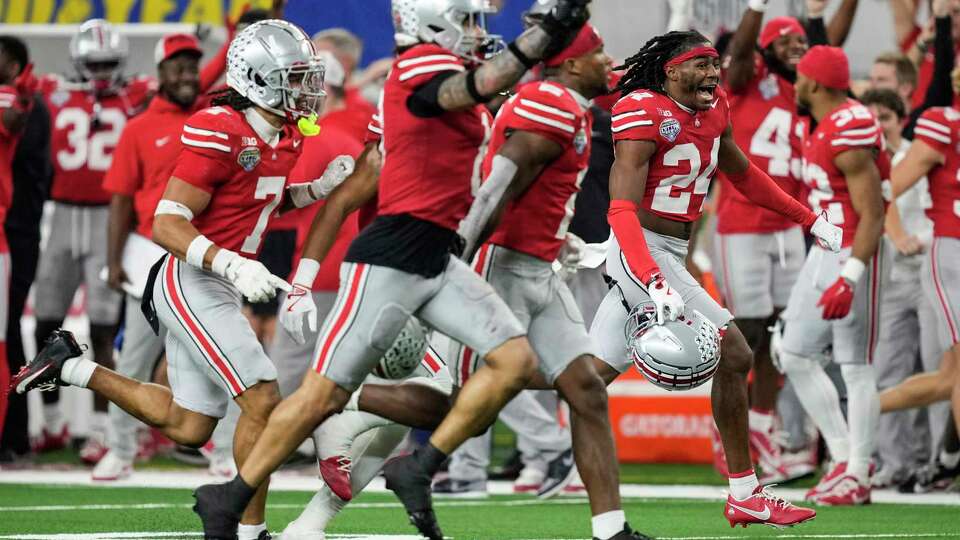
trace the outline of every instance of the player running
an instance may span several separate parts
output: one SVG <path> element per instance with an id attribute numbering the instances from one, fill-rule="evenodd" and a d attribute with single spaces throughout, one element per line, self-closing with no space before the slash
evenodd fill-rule
<path id="1" fill-rule="evenodd" d="M 232 535 L 240 514 L 259 486 L 323 419 L 342 408 L 412 315 L 477 352 L 487 360 L 461 391 L 456 404 L 423 448 L 407 461 L 408 467 L 387 468 L 387 486 L 398 494 L 414 524 L 431 538 L 442 537 L 433 512 L 430 491 L 432 477 L 449 454 L 466 439 L 485 429 L 505 403 L 526 385 L 538 365 L 521 324 L 492 288 L 450 252 L 459 254 L 462 246 L 455 229 L 469 207 L 472 178 L 477 176 L 490 126 L 489 114 L 482 104 L 516 83 L 529 67 L 567 46 L 587 19 L 586 0 L 562 0 L 539 26 L 529 29 L 490 61 L 482 62 L 482 52 L 494 42 L 483 30 L 486 2 L 393 0 L 393 14 L 402 47 L 384 87 L 381 106 L 385 159 L 380 178 L 378 216 L 351 244 L 342 267 L 338 305 L 327 318 L 317 344 L 314 367 L 297 391 L 280 405 L 238 476 L 225 486 L 203 486 L 197 490 L 197 509 L 209 533 Z"/>
<path id="2" fill-rule="evenodd" d="M 783 314 L 785 324 L 779 352 L 779 366 L 796 387 L 799 400 L 822 433 L 835 464 L 807 494 L 807 499 L 826 505 L 864 504 L 870 502 L 870 464 L 879 412 L 875 375 L 871 364 L 877 337 L 879 299 L 882 276 L 881 238 L 884 219 L 884 205 L 880 182 L 889 177 L 890 159 L 885 151 L 881 127 L 866 107 L 848 98 L 849 72 L 847 56 L 837 47 L 816 46 L 810 49 L 798 65 L 796 88 L 798 105 L 807 108 L 818 125 L 803 141 L 803 179 L 810 188 L 809 202 L 843 230 L 842 250 L 835 253 L 814 245 L 809 254 Z M 847 392 L 847 417 L 845 422 L 836 388 L 818 359 L 831 344 L 833 361 L 839 364 Z"/>
<path id="3" fill-rule="evenodd" d="M 603 348 L 602 358 L 620 373 L 630 366 L 630 352 L 623 336 L 629 308 L 650 300 L 655 304 L 657 322 L 676 320 L 692 309 L 723 330 L 720 366 L 713 378 L 712 399 L 714 416 L 720 431 L 730 472 L 730 492 L 724 514 L 732 525 L 759 523 L 780 526 L 792 525 L 814 518 L 814 511 L 795 506 L 766 492 L 759 484 L 751 464 L 748 441 L 746 376 L 752 364 L 752 352 L 729 312 L 714 301 L 683 266 L 692 224 L 700 216 L 711 179 L 719 168 L 735 186 L 755 204 L 789 217 L 834 250 L 840 247 L 840 230 L 783 192 L 769 176 L 750 162 L 733 140 L 726 94 L 719 86 L 719 58 L 709 41 L 697 32 L 672 32 L 650 39 L 639 52 L 624 63 L 628 70 L 618 86 L 624 96 L 613 108 L 612 125 L 616 155 L 610 178 L 611 201 L 608 216 L 613 235 L 607 261 L 607 273 L 618 282 L 600 306 L 591 331 Z"/>
<path id="4" fill-rule="evenodd" d="M 170 388 L 135 381 L 79 357 L 81 351 L 70 333 L 59 330 L 37 357 L 14 378 L 13 386 L 20 393 L 46 385 L 69 384 L 92 389 L 179 443 L 198 446 L 206 442 L 232 397 L 243 411 L 236 427 L 234 450 L 237 463 L 241 465 L 279 399 L 274 369 L 241 311 L 241 297 L 263 302 L 288 285 L 255 260 L 267 224 L 274 212 L 310 203 L 332 188 L 328 176 L 314 182 L 287 186 L 286 176 L 301 152 L 303 139 L 292 124 L 297 123 L 308 133 L 317 129 L 308 119 L 316 114 L 323 96 L 323 67 L 308 37 L 296 26 L 277 19 L 252 24 L 238 35 L 229 48 L 228 90 L 216 98 L 213 106 L 188 118 L 179 139 L 185 145 L 155 213 L 152 239 L 171 253 L 155 263 L 147 289 L 153 305 L 146 311 L 165 326 Z M 264 506 L 267 485 L 265 481 L 238 529 L 241 540 L 265 537 Z M 235 538 L 236 528 L 227 535 L 209 534 L 214 537 Z"/>

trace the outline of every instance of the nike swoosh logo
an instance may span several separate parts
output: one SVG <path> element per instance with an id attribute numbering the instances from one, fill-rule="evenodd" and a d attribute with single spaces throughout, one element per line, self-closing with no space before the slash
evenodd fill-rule
<path id="1" fill-rule="evenodd" d="M 288 293 L 288 298 L 294 298 L 292 302 L 288 306 L 287 311 L 292 312 L 294 308 L 306 295 L 306 291 L 302 289 L 301 290 L 299 286 L 295 286 L 294 290 Z"/>
<path id="2" fill-rule="evenodd" d="M 765 521 L 769 519 L 771 514 L 770 509 L 765 505 L 763 512 L 757 512 L 753 510 L 742 507 L 729 503 L 730 506 L 757 519 Z"/>
<path id="3" fill-rule="evenodd" d="M 165 145 L 169 140 L 170 138 L 171 137 L 167 136 L 156 140 L 155 143 L 157 147 L 161 147 Z"/>
<path id="4" fill-rule="evenodd" d="M 301 141 L 301 140 L 298 139 L 293 141 L 293 147 L 296 148 L 300 145 Z"/>

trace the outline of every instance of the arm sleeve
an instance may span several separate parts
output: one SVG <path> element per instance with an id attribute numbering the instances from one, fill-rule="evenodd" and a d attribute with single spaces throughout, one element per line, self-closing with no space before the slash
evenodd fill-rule
<path id="1" fill-rule="evenodd" d="M 765 173 L 751 162 L 748 168 L 744 173 L 726 175 L 735 188 L 747 199 L 767 209 L 787 217 L 796 223 L 808 228 L 813 224 L 817 217 L 812 211 L 785 192 Z"/>
<path id="2" fill-rule="evenodd" d="M 646 91 L 636 91 L 624 97 L 614 105 L 611 118 L 611 130 L 614 142 L 622 140 L 644 140 L 659 141 L 659 133 L 655 123 L 656 118 L 647 109 L 653 110 L 653 95 Z M 650 107 L 645 106 L 648 102 Z"/>
<path id="3" fill-rule="evenodd" d="M 903 131 L 903 136 L 908 139 L 912 139 L 917 120 L 924 111 L 931 107 L 943 107 L 952 105 L 954 98 L 951 77 L 955 62 L 955 51 L 951 31 L 951 17 L 942 17 L 935 20 L 934 58 L 934 65 L 932 78 L 925 94 L 923 104 L 910 113 L 910 118 Z"/>
<path id="4" fill-rule="evenodd" d="M 634 202 L 621 199 L 611 200 L 607 216 L 608 222 L 619 243 L 622 253 L 630 270 L 644 285 L 648 284 L 654 275 L 659 273 L 660 269 L 650 254 L 637 213 L 638 207 Z"/>
<path id="5" fill-rule="evenodd" d="M 140 154 L 137 148 L 135 133 L 136 125 L 132 127 L 128 124 L 127 128 L 123 131 L 112 158 L 111 164 L 104 177 L 102 186 L 105 190 L 114 194 L 133 196 L 139 190 L 142 183 L 142 171 L 141 164 L 138 158 Z"/>
<path id="6" fill-rule="evenodd" d="M 922 141 L 938 151 L 945 154 L 949 153 L 953 147 L 951 123 L 947 118 L 945 113 L 946 109 L 937 107 L 926 110 L 917 121 L 914 131 L 914 139 Z"/>
<path id="7" fill-rule="evenodd" d="M 828 45 L 828 36 L 823 16 L 816 18 L 810 18 L 805 21 L 804 26 L 807 36 L 808 42 L 810 47 L 817 45 Z"/>

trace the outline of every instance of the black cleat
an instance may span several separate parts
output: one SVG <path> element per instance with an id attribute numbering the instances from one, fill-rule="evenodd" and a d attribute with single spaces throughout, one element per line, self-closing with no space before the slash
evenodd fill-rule
<path id="1" fill-rule="evenodd" d="M 908 494 L 916 494 L 925 493 L 939 489 L 946 489 L 951 484 L 960 476 L 960 463 L 953 467 L 947 467 L 938 461 L 926 465 L 911 473 L 907 480 L 902 483 L 898 486 L 898 492 Z"/>
<path id="2" fill-rule="evenodd" d="M 654 537 L 648 536 L 642 533 L 632 530 L 629 524 L 625 524 L 623 530 L 612 537 L 608 540 L 654 540 Z M 592 540 L 600 540 L 596 536 Z"/>
<path id="3" fill-rule="evenodd" d="M 197 488 L 193 493 L 196 502 L 192 510 L 200 517 L 203 527 L 205 540 L 236 540 L 238 527 L 242 513 L 234 512 L 226 506 L 226 484 L 207 484 Z"/>
<path id="4" fill-rule="evenodd" d="M 431 489 L 431 476 L 422 470 L 419 464 L 411 454 L 394 459 L 388 462 L 383 471 L 386 481 L 386 487 L 395 493 L 402 503 L 408 514 L 410 521 L 418 530 L 420 534 L 432 540 L 443 540 L 443 536 L 432 508 Z"/>
<path id="5" fill-rule="evenodd" d="M 548 464 L 547 474 L 542 483 L 537 493 L 538 499 L 548 499 L 560 493 L 567 486 L 571 483 L 577 473 L 574 460 L 573 452 L 572 448 L 561 453 Z"/>
<path id="6" fill-rule="evenodd" d="M 81 356 L 84 350 L 77 342 L 72 333 L 62 329 L 57 329 L 46 339 L 44 346 L 32 361 L 25 365 L 11 380 L 10 389 L 19 394 L 23 394 L 33 389 L 46 390 L 52 390 L 56 385 L 67 386 L 60 378 L 61 370 L 64 362 L 69 359 Z"/>

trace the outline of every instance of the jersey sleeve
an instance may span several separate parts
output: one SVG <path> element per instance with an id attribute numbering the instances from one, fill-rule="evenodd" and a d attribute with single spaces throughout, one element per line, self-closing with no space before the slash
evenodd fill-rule
<path id="1" fill-rule="evenodd" d="M 415 89 L 425 84 L 438 74 L 445 72 L 461 72 L 466 70 L 461 59 L 446 49 L 433 44 L 426 44 L 413 47 L 398 58 L 393 67 L 397 74 L 397 80 L 399 84 L 411 90 Z"/>
<path id="2" fill-rule="evenodd" d="M 654 94 L 647 91 L 635 91 L 619 100 L 614 106 L 611 119 L 611 128 L 614 142 L 625 140 L 643 140 L 658 141 L 658 131 L 655 125 L 656 117 L 652 111 L 656 111 Z"/>
<path id="3" fill-rule="evenodd" d="M 497 122 L 503 122 L 507 129 L 520 130 L 535 133 L 551 140 L 564 147 L 572 143 L 578 128 L 582 122 L 583 111 L 566 91 L 548 83 L 536 83 L 525 86 L 514 98 L 514 102 L 502 119 L 498 118 Z"/>
<path id="4" fill-rule="evenodd" d="M 190 117 L 184 125 L 180 139 L 183 146 L 172 175 L 205 191 L 210 192 L 220 183 L 227 180 L 235 165 L 234 154 L 238 137 L 230 133 L 229 121 L 235 113 L 223 107 L 212 107 L 199 112 Z"/>
<path id="5" fill-rule="evenodd" d="M 914 131 L 915 140 L 921 140 L 933 148 L 943 153 L 947 152 L 953 145 L 952 130 L 950 126 L 952 122 L 948 116 L 948 112 L 954 112 L 949 116 L 959 116 L 955 111 L 950 111 L 946 108 L 939 107 L 926 110 L 917 121 Z M 958 117 L 951 120 L 956 121 Z"/>
<path id="6" fill-rule="evenodd" d="M 12 107 L 17 99 L 17 95 L 13 88 L 9 86 L 0 86 L 0 117 L 5 110 Z M 0 138 L 7 138 L 12 135 L 1 120 L 0 123 Z"/>
<path id="7" fill-rule="evenodd" d="M 363 142 L 364 146 L 371 143 L 379 144 L 383 133 L 381 122 L 380 113 L 378 112 L 372 115 L 368 123 Z"/>
<path id="8" fill-rule="evenodd" d="M 142 187 L 143 177 L 141 163 L 138 157 L 140 153 L 137 148 L 136 124 L 128 124 L 124 130 L 113 153 L 111 164 L 104 176 L 102 187 L 107 191 L 114 194 L 132 196 Z"/>
<path id="9" fill-rule="evenodd" d="M 830 152 L 833 157 L 847 151 L 852 150 L 876 148 L 883 149 L 882 131 L 878 123 L 865 107 L 858 105 L 841 111 L 842 115 L 832 117 L 831 120 L 834 124 L 834 128 L 830 134 Z"/>

